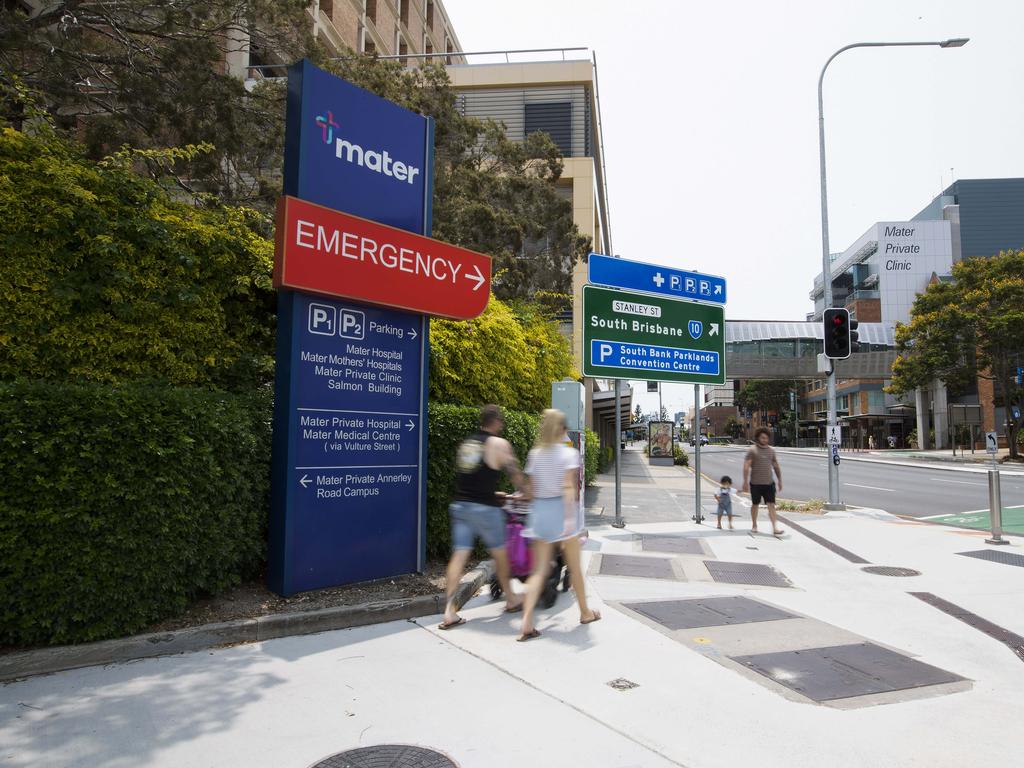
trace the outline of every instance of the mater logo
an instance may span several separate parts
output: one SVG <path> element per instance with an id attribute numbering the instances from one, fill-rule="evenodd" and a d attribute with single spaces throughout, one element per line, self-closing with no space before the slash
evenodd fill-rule
<path id="1" fill-rule="evenodd" d="M 413 184 L 416 176 L 420 174 L 420 168 L 394 159 L 387 150 L 365 149 L 361 146 L 339 136 L 335 138 L 335 128 L 340 129 L 340 125 L 335 120 L 331 111 L 315 116 L 315 123 L 321 130 L 324 145 L 335 145 L 335 157 L 348 163 L 357 165 L 370 171 L 387 176 L 401 182 Z"/>

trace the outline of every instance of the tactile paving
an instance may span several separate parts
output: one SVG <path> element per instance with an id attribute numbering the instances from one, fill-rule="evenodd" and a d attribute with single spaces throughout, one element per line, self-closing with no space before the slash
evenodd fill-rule
<path id="1" fill-rule="evenodd" d="M 786 576 L 771 566 L 762 564 L 739 563 L 714 560 L 705 560 L 704 562 L 713 579 L 718 582 L 779 587 L 792 587 L 791 583 Z"/>
<path id="2" fill-rule="evenodd" d="M 1024 567 L 1024 556 L 1017 554 L 1000 550 L 989 550 L 989 549 L 958 553 L 956 554 L 994 562 L 1022 567 Z"/>
<path id="3" fill-rule="evenodd" d="M 404 745 L 381 745 L 350 750 L 333 755 L 316 763 L 312 768 L 458 768 L 457 764 L 441 753 L 420 747 Z"/>
<path id="4" fill-rule="evenodd" d="M 671 630 L 730 625 L 797 618 L 792 614 L 772 606 L 741 596 L 731 596 L 634 603 L 624 603 L 625 607 L 643 615 Z"/>
<path id="5" fill-rule="evenodd" d="M 659 579 L 677 579 L 676 575 L 671 566 L 671 560 L 664 558 L 602 554 L 599 574 L 604 575 L 637 577 Z"/>
<path id="6" fill-rule="evenodd" d="M 654 551 L 681 554 L 706 555 L 699 539 L 691 537 L 679 536 L 649 535 L 642 535 L 642 550 L 647 551 Z"/>
<path id="7" fill-rule="evenodd" d="M 819 702 L 955 682 L 964 678 L 944 670 L 870 643 L 857 644 L 731 657 L 736 661 L 788 688 Z"/>

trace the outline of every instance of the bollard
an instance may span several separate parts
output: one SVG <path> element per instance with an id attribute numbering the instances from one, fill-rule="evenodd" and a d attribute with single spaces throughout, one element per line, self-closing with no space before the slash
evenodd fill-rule
<path id="1" fill-rule="evenodd" d="M 1001 517 L 1001 498 L 1000 479 L 998 469 L 990 469 L 988 472 L 990 511 L 992 534 L 991 538 L 985 540 L 987 543 L 997 545 L 1008 545 L 1010 542 L 1002 538 Z"/>

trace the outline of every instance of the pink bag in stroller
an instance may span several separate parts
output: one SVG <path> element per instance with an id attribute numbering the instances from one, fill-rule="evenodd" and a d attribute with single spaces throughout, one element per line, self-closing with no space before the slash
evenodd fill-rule
<path id="1" fill-rule="evenodd" d="M 509 515 L 506 525 L 506 550 L 508 555 L 511 573 L 514 577 L 524 579 L 531 573 L 532 562 L 529 544 L 523 535 L 524 525 L 519 515 Z"/>

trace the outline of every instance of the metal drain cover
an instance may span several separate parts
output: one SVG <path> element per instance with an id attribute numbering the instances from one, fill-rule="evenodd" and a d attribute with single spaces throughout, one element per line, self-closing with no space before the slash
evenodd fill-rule
<path id="1" fill-rule="evenodd" d="M 735 657 L 731 657 L 736 661 L 784 686 L 818 702 L 961 681 L 962 677 L 870 643 L 857 644 Z"/>
<path id="2" fill-rule="evenodd" d="M 624 603 L 625 607 L 643 615 L 671 630 L 730 625 L 785 619 L 797 617 L 778 608 L 741 596 L 734 596 L 632 603 Z"/>
<path id="3" fill-rule="evenodd" d="M 381 745 L 356 749 L 338 753 L 316 763 L 310 768 L 458 768 L 457 764 L 445 755 L 429 749 L 405 745 Z"/>
<path id="4" fill-rule="evenodd" d="M 963 552 L 957 554 L 989 561 L 1016 566 L 1024 567 L 1024 556 L 1018 554 L 997 550 L 977 550 L 979 551 Z"/>
<path id="5" fill-rule="evenodd" d="M 868 566 L 860 569 L 865 572 L 877 575 L 900 577 L 911 577 L 921 575 L 921 572 L 910 568 L 885 566 Z"/>
<path id="6" fill-rule="evenodd" d="M 792 587 L 791 583 L 786 576 L 769 565 L 728 562 L 713 560 L 705 560 L 704 562 L 713 579 L 718 582 L 779 587 Z"/>
<path id="7" fill-rule="evenodd" d="M 659 536 L 643 535 L 642 540 L 642 550 L 647 551 L 656 551 L 683 554 L 706 555 L 699 539 L 681 536 Z"/>
<path id="8" fill-rule="evenodd" d="M 646 557 L 622 555 L 606 555 L 602 554 L 599 573 L 603 575 L 638 577 L 660 579 L 677 579 L 676 575 L 672 568 L 670 560 L 665 558 Z"/>

